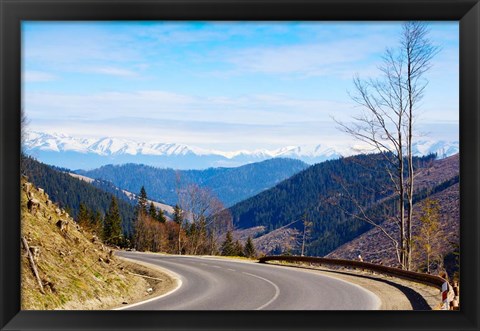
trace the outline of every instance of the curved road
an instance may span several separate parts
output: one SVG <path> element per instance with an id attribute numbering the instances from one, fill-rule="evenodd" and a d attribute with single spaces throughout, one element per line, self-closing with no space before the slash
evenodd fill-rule
<path id="1" fill-rule="evenodd" d="M 180 286 L 170 294 L 144 303 L 124 307 L 123 309 L 140 310 L 293 310 L 365 310 L 378 309 L 381 301 L 371 292 L 356 285 L 315 272 L 298 269 L 249 262 L 226 260 L 209 257 L 179 256 L 167 256 L 134 252 L 116 252 L 119 256 L 159 266 L 172 272 L 181 280 Z"/>

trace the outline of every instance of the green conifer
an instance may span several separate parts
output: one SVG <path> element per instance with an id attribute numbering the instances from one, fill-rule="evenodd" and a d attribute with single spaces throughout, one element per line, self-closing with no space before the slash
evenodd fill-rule
<path id="1" fill-rule="evenodd" d="M 221 255 L 226 256 L 233 256 L 235 253 L 235 244 L 234 244 L 231 231 L 228 231 L 226 235 L 225 241 L 222 243 L 221 250 Z"/>
<path id="2" fill-rule="evenodd" d="M 154 202 L 151 202 L 149 208 L 149 214 L 153 219 L 157 219 L 157 211 L 153 203 Z"/>
<path id="3" fill-rule="evenodd" d="M 147 214 L 147 194 L 145 189 L 142 185 L 138 199 L 137 212 L 137 213 L 141 212 L 145 214 Z"/>
<path id="4" fill-rule="evenodd" d="M 166 222 L 166 218 L 162 209 L 159 209 L 157 214 L 156 217 L 156 218 L 159 222 L 164 223 Z"/>
<path id="5" fill-rule="evenodd" d="M 86 205 L 81 202 L 79 206 L 79 210 L 77 218 L 77 223 L 83 226 L 86 225 L 90 225 L 91 219 L 91 214 L 86 206 Z"/>
<path id="6" fill-rule="evenodd" d="M 122 227 L 121 225 L 122 221 L 120 215 L 116 198 L 113 195 L 112 198 L 111 203 L 108 211 L 105 216 L 103 231 L 103 238 L 105 243 L 110 244 L 118 244 L 122 242 Z"/>
<path id="7" fill-rule="evenodd" d="M 244 256 L 244 248 L 240 241 L 238 240 L 237 240 L 234 245 L 234 251 L 232 255 L 235 256 Z"/>
<path id="8" fill-rule="evenodd" d="M 182 211 L 178 205 L 177 203 L 174 207 L 173 221 L 178 224 L 181 225 L 183 222 L 183 215 Z"/>
<path id="9" fill-rule="evenodd" d="M 244 254 L 247 257 L 251 258 L 256 256 L 256 250 L 251 237 L 249 236 L 245 245 Z"/>

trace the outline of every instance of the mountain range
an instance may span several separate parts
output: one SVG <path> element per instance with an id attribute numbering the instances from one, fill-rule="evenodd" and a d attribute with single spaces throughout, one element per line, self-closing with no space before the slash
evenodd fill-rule
<path id="1" fill-rule="evenodd" d="M 276 149 L 266 149 L 223 151 L 212 149 L 208 149 L 174 143 L 148 142 L 140 142 L 128 139 L 110 137 L 96 138 L 82 138 L 61 134 L 53 134 L 37 132 L 29 132 L 23 149 L 26 153 L 46 163 L 65 168 L 90 170 L 108 164 L 118 164 L 133 163 L 149 165 L 162 168 L 184 169 L 205 169 L 213 167 L 236 167 L 273 158 L 293 158 L 309 164 L 315 164 L 328 160 L 360 153 L 357 149 L 343 146 L 329 146 L 321 144 L 284 146 Z M 456 154 L 459 150 L 459 141 L 441 141 L 424 139 L 415 143 L 412 149 L 417 156 L 435 153 L 441 158 Z"/>
<path id="2" fill-rule="evenodd" d="M 193 184 L 209 189 L 227 207 L 261 192 L 274 186 L 280 182 L 305 169 L 309 165 L 299 160 L 280 158 L 274 158 L 233 168 L 212 168 L 201 170 L 184 170 L 162 169 L 149 166 L 136 164 L 108 165 L 88 171 L 77 169 L 76 174 L 96 179 L 111 182 L 117 187 L 135 193 L 139 193 L 142 186 L 146 189 L 149 197 L 156 201 L 174 206 L 178 200 L 177 190 Z"/>

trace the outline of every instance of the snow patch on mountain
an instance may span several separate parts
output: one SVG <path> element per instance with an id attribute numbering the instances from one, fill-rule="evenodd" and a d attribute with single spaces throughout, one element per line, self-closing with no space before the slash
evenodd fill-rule
<path id="1" fill-rule="evenodd" d="M 412 145 L 412 151 L 414 155 L 418 156 L 425 155 L 433 153 L 437 154 L 438 158 L 444 158 L 450 156 L 459 152 L 459 141 L 449 142 L 442 140 L 438 141 L 428 140 L 421 140 Z"/>
<path id="2" fill-rule="evenodd" d="M 29 132 L 25 146 L 25 151 L 62 152 L 73 152 L 87 154 L 93 154 L 101 156 L 131 156 L 192 157 L 220 157 L 224 160 L 241 160 L 243 164 L 278 157 L 282 157 L 299 159 L 308 163 L 314 163 L 349 155 L 357 154 L 369 151 L 363 146 L 358 145 L 342 146 L 329 146 L 321 144 L 313 145 L 292 145 L 270 150 L 266 149 L 225 151 L 213 149 L 206 149 L 182 144 L 155 142 L 140 142 L 129 139 L 109 137 L 104 137 L 99 139 L 74 137 L 63 134 L 34 132 Z M 411 149 L 416 156 L 436 153 L 441 159 L 459 152 L 459 141 L 443 141 L 423 139 L 416 142 Z"/>

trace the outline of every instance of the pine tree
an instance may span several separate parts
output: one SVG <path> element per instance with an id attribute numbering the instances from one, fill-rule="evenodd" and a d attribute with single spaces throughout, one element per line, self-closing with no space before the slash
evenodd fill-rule
<path id="1" fill-rule="evenodd" d="M 142 186 L 140 192 L 138 200 L 137 211 L 137 213 L 141 212 L 145 214 L 147 214 L 147 194 L 145 189 L 144 186 Z"/>
<path id="2" fill-rule="evenodd" d="M 244 248 L 242 244 L 241 244 L 239 240 L 237 240 L 234 245 L 234 251 L 232 255 L 235 256 L 244 256 Z"/>
<path id="3" fill-rule="evenodd" d="M 226 239 L 225 240 L 222 244 L 221 249 L 221 255 L 226 256 L 233 256 L 235 253 L 235 244 L 234 244 L 231 231 L 228 231 L 226 235 Z"/>
<path id="4" fill-rule="evenodd" d="M 91 218 L 91 214 L 86 206 L 86 205 L 81 202 L 79 206 L 79 211 L 77 217 L 77 223 L 81 225 L 82 227 L 87 226 L 87 227 L 90 226 Z"/>
<path id="5" fill-rule="evenodd" d="M 151 202 L 149 208 L 149 214 L 153 219 L 157 219 L 157 211 L 153 203 L 154 202 Z"/>
<path id="6" fill-rule="evenodd" d="M 251 237 L 249 236 L 245 245 L 244 251 L 244 255 L 247 257 L 251 258 L 256 256 L 256 250 Z"/>
<path id="7" fill-rule="evenodd" d="M 164 214 L 162 209 L 159 209 L 157 214 L 156 216 L 156 220 L 157 220 L 162 223 L 165 223 L 166 222 L 166 218 Z"/>
<path id="8" fill-rule="evenodd" d="M 103 230 L 103 238 L 105 243 L 110 244 L 118 244 L 122 242 L 122 229 L 121 225 L 122 221 L 120 215 L 116 198 L 112 197 L 111 203 L 108 211 L 105 217 L 104 225 Z"/>
<path id="9" fill-rule="evenodd" d="M 89 218 L 90 222 L 89 225 L 93 233 L 103 236 L 103 219 L 102 214 L 98 210 L 94 212 L 93 210 L 89 210 Z"/>

